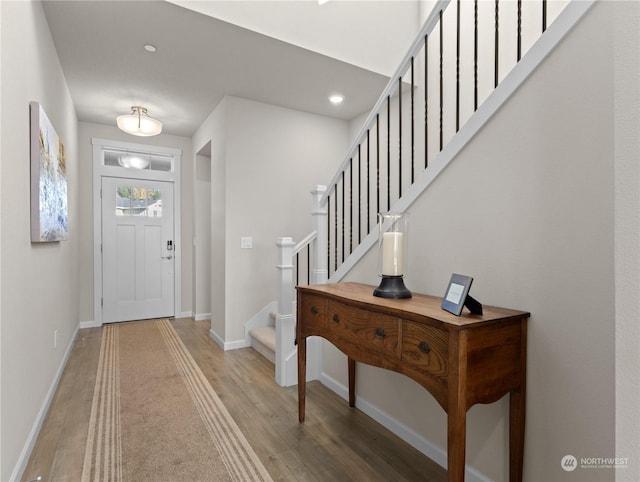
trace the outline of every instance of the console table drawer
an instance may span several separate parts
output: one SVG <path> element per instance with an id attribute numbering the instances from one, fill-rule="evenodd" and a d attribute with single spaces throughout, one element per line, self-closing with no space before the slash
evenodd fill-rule
<path id="1" fill-rule="evenodd" d="M 319 296 L 309 295 L 302 298 L 299 310 L 299 314 L 304 317 L 304 323 L 302 324 L 303 334 L 314 334 L 320 331 L 326 331 L 327 318 L 326 313 L 327 300 Z"/>
<path id="2" fill-rule="evenodd" d="M 399 358 L 400 354 L 399 331 L 401 320 L 397 317 L 376 313 L 337 302 L 330 301 L 328 305 L 328 313 L 327 328 L 330 333 L 352 343 L 364 351 L 373 351 L 387 355 L 392 355 Z"/>
<path id="3" fill-rule="evenodd" d="M 444 330 L 420 323 L 405 320 L 403 323 L 402 346 L 402 361 L 428 372 L 438 378 L 446 378 L 448 373 L 448 332 Z"/>

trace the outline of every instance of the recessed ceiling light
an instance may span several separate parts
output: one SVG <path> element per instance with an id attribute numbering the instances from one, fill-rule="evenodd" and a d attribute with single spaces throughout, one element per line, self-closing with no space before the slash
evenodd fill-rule
<path id="1" fill-rule="evenodd" d="M 339 94 L 334 94 L 329 97 L 330 102 L 334 104 L 339 104 L 343 102 L 344 98 L 345 97 Z"/>
<path id="2" fill-rule="evenodd" d="M 157 49 L 154 45 L 150 44 L 145 44 L 144 47 L 145 50 L 149 52 L 153 53 L 157 51 Z"/>

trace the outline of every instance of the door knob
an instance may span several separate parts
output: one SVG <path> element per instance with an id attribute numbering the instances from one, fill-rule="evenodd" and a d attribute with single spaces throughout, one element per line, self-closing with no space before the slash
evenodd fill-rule
<path id="1" fill-rule="evenodd" d="M 162 259 L 171 259 L 174 257 L 171 255 L 167 256 L 163 256 Z"/>

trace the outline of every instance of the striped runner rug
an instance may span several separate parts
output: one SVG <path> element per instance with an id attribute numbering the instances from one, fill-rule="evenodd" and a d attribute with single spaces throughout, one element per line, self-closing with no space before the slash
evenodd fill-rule
<path id="1" fill-rule="evenodd" d="M 103 327 L 102 341 L 81 481 L 173 481 L 272 481 L 265 468 L 193 359 L 167 319 L 107 325 Z"/>

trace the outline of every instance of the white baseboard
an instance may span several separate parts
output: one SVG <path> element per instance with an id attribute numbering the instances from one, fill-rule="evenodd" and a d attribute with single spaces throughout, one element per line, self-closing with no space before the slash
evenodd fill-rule
<path id="1" fill-rule="evenodd" d="M 243 348 L 249 347 L 251 346 L 245 339 L 229 342 L 225 342 L 223 347 L 225 351 L 229 350 L 233 350 Z"/>
<path id="2" fill-rule="evenodd" d="M 211 313 L 207 313 L 199 314 L 192 313 L 191 318 L 195 320 L 195 321 L 199 321 L 210 320 L 211 318 Z"/>
<path id="3" fill-rule="evenodd" d="M 79 329 L 92 328 L 97 327 L 101 327 L 102 323 L 94 321 L 83 321 L 79 323 Z"/>
<path id="4" fill-rule="evenodd" d="M 356 407 L 380 424 L 441 466 L 447 469 L 447 455 L 446 451 L 428 440 L 374 405 L 359 395 L 356 399 Z M 331 390 L 348 402 L 348 388 L 323 372 L 320 377 L 320 381 Z M 469 482 L 492 482 L 491 480 L 476 469 L 468 465 L 465 468 L 465 480 Z"/>
<path id="5" fill-rule="evenodd" d="M 249 347 L 250 345 L 244 339 L 230 342 L 226 342 L 216 333 L 211 329 L 209 333 L 211 338 L 225 351 Z"/>
<path id="6" fill-rule="evenodd" d="M 214 329 L 210 329 L 209 334 L 212 339 L 224 350 L 225 346 L 224 340 L 220 337 L 212 330 Z"/>
<path id="7" fill-rule="evenodd" d="M 37 415 L 24 447 L 17 461 L 9 480 L 12 481 L 17 481 L 21 480 L 23 474 L 36 441 L 61 378 L 63 372 L 75 342 L 81 323 L 76 327 L 64 355 L 41 407 Z"/>

